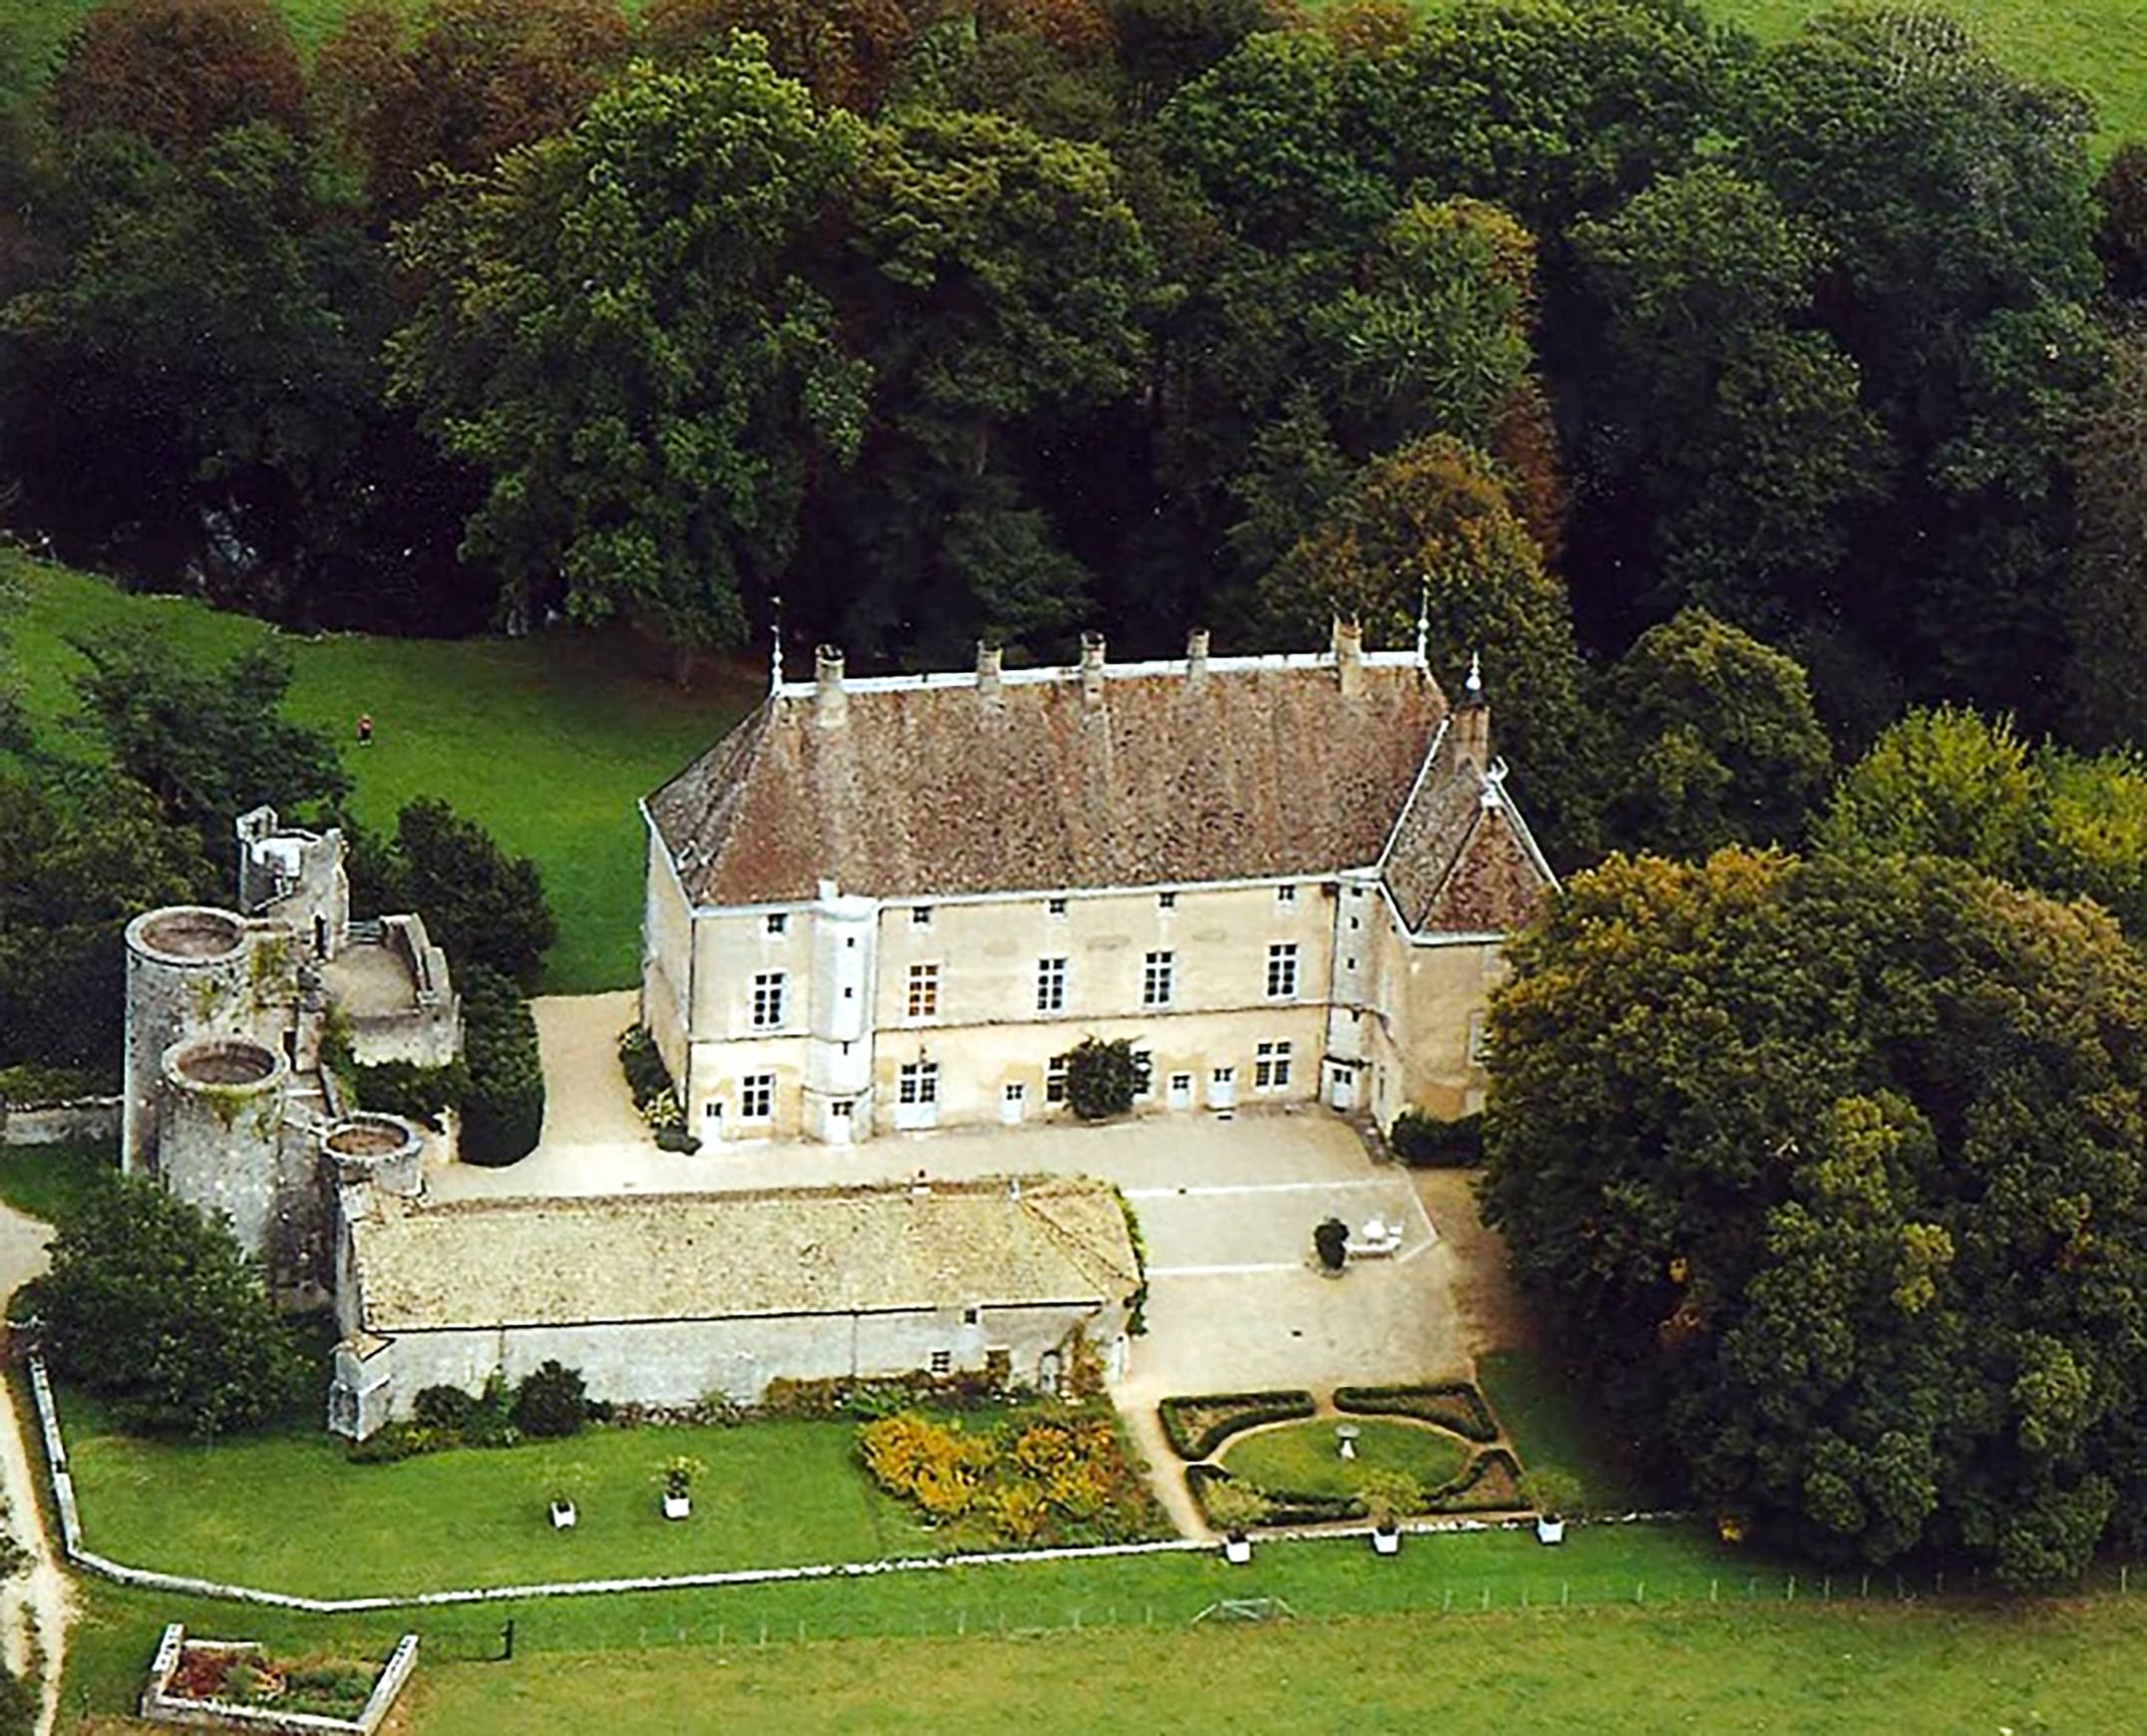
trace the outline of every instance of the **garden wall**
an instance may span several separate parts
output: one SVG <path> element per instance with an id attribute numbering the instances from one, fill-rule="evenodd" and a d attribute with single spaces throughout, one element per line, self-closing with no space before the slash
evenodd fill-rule
<path id="1" fill-rule="evenodd" d="M 170 1691 L 186 1644 L 183 1626 L 174 1622 L 166 1627 L 153 1661 L 150 1681 L 140 1703 L 140 1715 L 147 1721 L 190 1727 L 254 1731 L 269 1736 L 374 1736 L 414 1670 L 419 1642 L 416 1633 L 404 1634 L 381 1672 L 362 1712 L 354 1719 L 275 1711 L 265 1708 L 189 1698 Z M 251 1642 L 194 1642 L 195 1646 L 254 1653 L 261 1649 Z"/>
<path id="2" fill-rule="evenodd" d="M 10 1105 L 0 1101 L 0 1146 L 26 1146 L 69 1143 L 112 1143 L 120 1137 L 123 1099 L 115 1096 L 83 1099 L 54 1104 Z"/>

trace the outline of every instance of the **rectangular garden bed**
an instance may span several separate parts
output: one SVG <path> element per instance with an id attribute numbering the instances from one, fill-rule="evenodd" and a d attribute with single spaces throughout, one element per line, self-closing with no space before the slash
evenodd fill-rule
<path id="1" fill-rule="evenodd" d="M 369 1736 L 380 1727 L 415 1667 L 419 1636 L 406 1633 L 383 1664 L 326 1658 L 291 1660 L 272 1657 L 257 1642 L 188 1639 L 181 1623 L 170 1623 L 163 1632 L 140 1705 L 140 1715 L 149 1722 L 203 1728 L 254 1730 L 281 1736 Z"/>

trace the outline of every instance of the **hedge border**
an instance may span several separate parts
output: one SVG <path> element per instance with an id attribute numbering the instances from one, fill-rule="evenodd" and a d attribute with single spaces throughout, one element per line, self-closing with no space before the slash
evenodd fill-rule
<path id="1" fill-rule="evenodd" d="M 1483 1511 L 1513 1511 L 1525 1506 L 1519 1494 L 1522 1473 L 1518 1458 L 1503 1446 L 1489 1448 L 1475 1455 L 1463 1472 L 1435 1495 L 1433 1511 L 1456 1514 Z M 1515 1493 L 1512 1501 L 1494 1502 L 1468 1499 L 1494 1468 L 1502 1469 L 1513 1483 Z"/>
<path id="2" fill-rule="evenodd" d="M 1277 1491 L 1262 1487 L 1260 1491 L 1270 1503 L 1270 1513 L 1260 1524 L 1262 1528 L 1329 1524 L 1364 1518 L 1368 1510 L 1362 1498 L 1353 1496 L 1323 1496 L 1305 1492 Z M 1235 1481 L 1233 1474 L 1224 1467 L 1197 1463 L 1187 1468 L 1187 1485 L 1211 1526 L 1215 1525 L 1207 1504 L 1208 1489 Z"/>
<path id="3" fill-rule="evenodd" d="M 1400 1416 L 1437 1425 L 1482 1447 L 1497 1443 L 1502 1431 L 1488 1401 L 1474 1383 L 1455 1381 L 1406 1385 L 1337 1388 L 1333 1396 L 1336 1410 L 1357 1415 Z"/>
<path id="4" fill-rule="evenodd" d="M 1240 1393 L 1168 1397 L 1159 1402 L 1158 1415 L 1168 1442 L 1181 1459 L 1193 1464 L 1208 1459 L 1233 1435 L 1269 1423 L 1313 1417 L 1318 1407 L 1310 1391 L 1277 1389 Z M 1189 1437 L 1182 1413 L 1196 1409 L 1225 1409 L 1231 1412 L 1207 1427 L 1198 1437 Z"/>

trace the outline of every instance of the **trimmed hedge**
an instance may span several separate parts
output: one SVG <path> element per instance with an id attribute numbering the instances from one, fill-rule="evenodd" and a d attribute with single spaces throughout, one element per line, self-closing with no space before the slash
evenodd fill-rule
<path id="1" fill-rule="evenodd" d="M 462 1104 L 461 1158 L 475 1164 L 499 1168 L 518 1162 L 535 1148 L 540 1136 L 544 1109 L 544 1087 L 534 1015 L 513 980 L 480 965 L 464 972 L 465 1049 L 470 1088 Z"/>
<path id="2" fill-rule="evenodd" d="M 1360 1415 L 1402 1416 L 1434 1424 L 1482 1446 L 1498 1440 L 1501 1431 L 1486 1401 L 1476 1387 L 1463 1381 L 1417 1385 L 1337 1388 L 1333 1398 L 1337 1410 Z"/>
<path id="3" fill-rule="evenodd" d="M 1191 1462 L 1208 1459 L 1230 1436 L 1260 1424 L 1312 1417 L 1317 1408 L 1310 1392 L 1301 1390 L 1271 1391 L 1165 1398 L 1157 1408 L 1167 1439 L 1181 1459 Z"/>
<path id="4" fill-rule="evenodd" d="M 1434 1511 L 1457 1513 L 1519 1510 L 1527 1507 L 1520 1494 L 1520 1466 L 1512 1454 L 1505 1448 L 1493 1448 L 1477 1455 L 1462 1476 L 1435 1494 L 1431 1505 Z"/>
<path id="5" fill-rule="evenodd" d="M 1482 1115 L 1477 1114 L 1450 1121 L 1438 1120 L 1412 1108 L 1403 1110 L 1387 1133 L 1388 1149 L 1406 1166 L 1417 1168 L 1476 1168 L 1483 1163 Z"/>
<path id="6" fill-rule="evenodd" d="M 1259 1523 L 1272 1528 L 1345 1522 L 1366 1517 L 1368 1510 L 1361 1497 L 1320 1495 L 1303 1492 L 1278 1491 L 1257 1485 L 1270 1504 L 1268 1516 Z M 1204 1464 L 1190 1465 L 1186 1474 L 1189 1488 L 1201 1506 L 1204 1516 L 1209 1514 L 1207 1495 L 1211 1488 L 1234 1481 L 1231 1474 L 1222 1467 Z"/>

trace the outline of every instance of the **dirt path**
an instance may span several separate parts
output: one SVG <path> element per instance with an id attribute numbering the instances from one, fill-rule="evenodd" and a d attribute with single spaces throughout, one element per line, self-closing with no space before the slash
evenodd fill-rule
<path id="1" fill-rule="evenodd" d="M 12 1388 L 0 1382 L 0 1495 L 4 1495 L 9 1529 L 31 1557 L 31 1566 L 0 1589 L 0 1625 L 8 1667 L 22 1674 L 30 1668 L 33 1623 L 43 1671 L 39 1736 L 51 1736 L 58 1715 L 68 1627 L 74 1613 L 71 1592 L 46 1533 L 22 1419 L 17 1413 Z M 0 1205 L 0 1310 L 20 1284 L 46 1270 L 52 1226 Z"/>
<path id="2" fill-rule="evenodd" d="M 1213 1539 L 1214 1535 L 1187 1484 L 1184 1466 L 1168 1442 L 1153 1400 L 1113 1394 L 1136 1450 L 1149 1463 L 1149 1484 L 1180 1536 L 1191 1539 Z"/>

